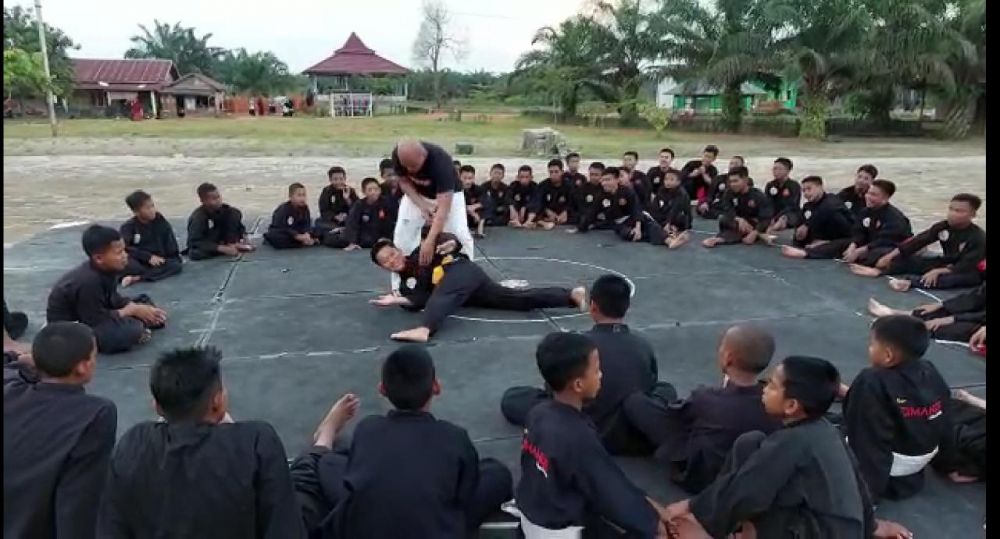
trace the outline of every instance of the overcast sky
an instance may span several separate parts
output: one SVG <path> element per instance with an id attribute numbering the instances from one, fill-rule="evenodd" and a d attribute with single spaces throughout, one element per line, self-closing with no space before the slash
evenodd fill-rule
<path id="1" fill-rule="evenodd" d="M 130 46 L 129 37 L 139 32 L 138 23 L 152 27 L 153 18 L 170 23 L 179 21 L 185 26 L 193 26 L 200 33 L 212 33 L 211 45 L 228 48 L 244 47 L 251 51 L 271 50 L 296 73 L 325 58 L 342 45 L 352 30 L 380 55 L 408 67 L 413 67 L 411 48 L 421 21 L 421 3 L 416 0 L 292 0 L 288 2 L 192 0 L 171 0 L 165 3 L 128 0 L 42 0 L 44 21 L 67 33 L 81 48 L 70 56 L 94 58 L 120 58 Z M 468 55 L 459 63 L 447 58 L 446 66 L 458 70 L 510 71 L 520 54 L 529 49 L 531 39 L 538 28 L 555 24 L 576 13 L 586 4 L 586 0 L 443 0 L 452 13 L 453 25 L 468 43 Z M 33 6 L 33 0 L 4 0 L 5 5 Z"/>

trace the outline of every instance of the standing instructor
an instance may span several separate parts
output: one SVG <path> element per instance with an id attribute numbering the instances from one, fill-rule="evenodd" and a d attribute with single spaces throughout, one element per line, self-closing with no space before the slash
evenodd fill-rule
<path id="1" fill-rule="evenodd" d="M 453 233 L 462 245 L 464 251 L 471 260 L 474 255 L 473 238 L 468 228 L 464 195 L 451 155 L 438 145 L 414 140 L 404 140 L 398 143 L 391 156 L 392 163 L 399 178 L 399 186 L 405 195 L 401 200 L 392 242 L 405 253 L 420 247 L 419 262 L 422 267 L 428 265 L 433 257 L 438 236 L 443 232 Z M 392 290 L 397 291 L 400 285 L 398 274 L 392 273 Z M 431 223 L 426 238 L 421 242 L 421 230 L 429 219 Z"/>

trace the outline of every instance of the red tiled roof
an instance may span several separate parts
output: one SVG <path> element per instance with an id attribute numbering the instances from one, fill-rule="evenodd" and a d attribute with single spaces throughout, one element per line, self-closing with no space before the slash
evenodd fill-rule
<path id="1" fill-rule="evenodd" d="M 110 86 L 120 87 L 128 86 L 134 89 L 141 85 L 145 85 L 143 89 L 156 90 L 177 78 L 177 72 L 171 60 L 155 59 L 72 59 L 74 70 L 74 87 L 80 89 L 101 89 Z"/>
<path id="2" fill-rule="evenodd" d="M 382 57 L 366 46 L 353 31 L 343 46 L 335 51 L 333 55 L 302 72 L 306 74 L 313 75 L 335 75 L 358 74 L 365 75 L 388 74 L 408 74 L 408 69 Z"/>

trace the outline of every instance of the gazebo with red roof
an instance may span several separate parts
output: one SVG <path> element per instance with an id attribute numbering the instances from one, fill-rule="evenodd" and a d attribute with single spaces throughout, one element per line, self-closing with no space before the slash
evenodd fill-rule
<path id="1" fill-rule="evenodd" d="M 344 44 L 329 57 L 302 72 L 310 77 L 313 91 L 319 93 L 321 79 L 325 84 L 323 90 L 330 94 L 332 115 L 336 115 L 338 107 L 343 109 L 344 114 L 352 116 L 357 115 L 358 103 L 364 103 L 367 110 L 361 115 L 370 115 L 375 102 L 392 106 L 406 101 L 408 94 L 408 85 L 403 77 L 409 73 L 408 69 L 379 55 L 363 43 L 356 33 L 352 32 Z M 396 86 L 398 95 L 373 95 L 370 88 L 365 90 L 351 88 L 352 79 L 358 85 L 357 77 L 389 77 L 401 79 Z"/>

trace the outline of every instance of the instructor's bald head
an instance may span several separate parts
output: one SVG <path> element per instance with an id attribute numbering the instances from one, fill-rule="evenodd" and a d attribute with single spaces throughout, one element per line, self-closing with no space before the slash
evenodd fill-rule
<path id="1" fill-rule="evenodd" d="M 775 340 L 769 332 L 757 326 L 746 324 L 740 324 L 731 327 L 726 331 L 722 339 L 721 348 L 733 358 L 736 367 L 743 371 L 756 374 L 765 371 L 775 351 Z"/>
<path id="2" fill-rule="evenodd" d="M 403 140 L 397 144 L 395 152 L 400 164 L 411 173 L 415 173 L 421 169 L 427 157 L 428 153 L 425 147 L 418 140 Z"/>

